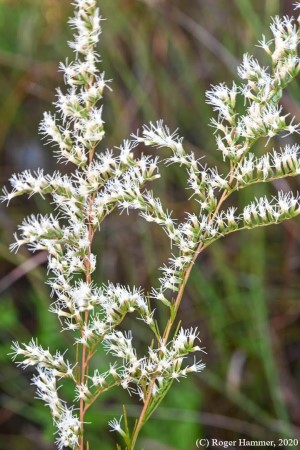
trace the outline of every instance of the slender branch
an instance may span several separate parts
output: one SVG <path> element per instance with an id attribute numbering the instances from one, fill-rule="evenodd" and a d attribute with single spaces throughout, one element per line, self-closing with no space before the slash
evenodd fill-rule
<path id="1" fill-rule="evenodd" d="M 89 242 L 88 253 L 87 258 L 85 262 L 86 276 L 86 283 L 90 285 L 92 281 L 91 274 L 91 254 L 92 246 L 94 235 L 94 231 L 90 219 L 92 207 L 94 199 L 94 195 L 92 194 L 89 199 L 89 206 L 87 215 L 86 219 L 88 226 L 88 238 Z M 87 356 L 87 345 L 83 343 L 82 349 L 81 364 L 81 384 L 84 385 L 87 375 L 88 377 L 89 368 Z M 86 410 L 85 405 L 85 400 L 82 398 L 80 398 L 80 413 L 81 433 L 79 446 L 79 450 L 84 450 L 84 418 Z M 81 330 L 82 337 L 84 333 L 83 329 L 88 323 L 89 317 L 89 313 L 87 309 L 84 314 L 84 324 Z M 89 164 L 91 164 L 93 159 L 95 148 L 91 148 L 89 152 Z"/>
<path id="2" fill-rule="evenodd" d="M 201 240 L 191 262 L 185 271 L 179 290 L 174 303 L 174 307 L 173 312 L 168 321 L 164 332 L 162 341 L 165 345 L 169 338 L 170 333 L 174 323 L 177 317 L 177 313 L 179 309 L 182 300 L 186 285 L 195 262 L 200 253 L 207 247 Z M 136 426 L 132 437 L 130 450 L 134 450 L 135 445 L 140 431 L 143 425 L 146 414 L 151 402 L 152 392 L 156 379 L 155 375 L 149 386 L 147 396 L 142 410 Z M 210 222 L 214 219 L 221 207 L 225 201 L 230 196 L 230 192 L 224 190 L 220 198 L 216 208 L 214 212 L 210 218 Z M 234 178 L 237 167 L 231 163 L 230 171 L 229 184 L 230 185 Z"/>
<path id="3" fill-rule="evenodd" d="M 101 389 L 97 394 L 96 392 L 95 396 L 89 401 L 90 402 L 85 404 L 84 413 L 85 414 L 86 412 L 92 405 L 97 399 L 97 398 L 105 392 L 106 392 L 112 388 L 117 386 L 121 384 L 121 379 L 120 381 L 116 381 L 116 382 L 110 385 L 103 389 Z"/>
<path id="4" fill-rule="evenodd" d="M 80 416 L 81 430 L 81 434 L 79 450 L 84 450 L 84 422 L 85 406 L 85 402 L 83 398 L 81 398 L 80 401 Z M 86 362 L 86 345 L 83 345 L 82 351 L 81 364 L 81 384 L 84 384 L 85 380 L 86 373 L 88 370 Z M 86 324 L 88 321 L 88 311 L 85 311 L 84 323 Z"/>
<path id="5" fill-rule="evenodd" d="M 137 439 L 140 431 L 143 425 L 144 418 L 151 401 L 152 393 L 156 378 L 156 375 L 151 381 L 149 387 L 147 396 L 145 400 L 144 405 L 139 418 L 132 437 L 130 446 L 129 450 L 134 450 Z"/>

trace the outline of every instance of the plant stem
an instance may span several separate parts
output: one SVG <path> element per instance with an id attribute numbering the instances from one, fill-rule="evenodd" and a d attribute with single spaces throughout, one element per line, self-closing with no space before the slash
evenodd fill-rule
<path id="1" fill-rule="evenodd" d="M 80 414 L 81 430 L 81 434 L 79 450 L 84 450 L 84 423 L 85 405 L 85 401 L 81 397 L 80 402 Z M 86 356 L 86 345 L 83 345 L 81 363 L 81 384 L 84 384 L 86 372 L 87 371 Z M 84 323 L 87 324 L 88 320 L 88 311 L 85 311 Z"/>
<path id="2" fill-rule="evenodd" d="M 145 400 L 144 405 L 142 410 L 137 424 L 134 430 L 133 436 L 132 437 L 130 446 L 129 450 L 134 450 L 136 442 L 137 439 L 140 431 L 143 425 L 143 421 L 148 408 L 151 400 L 152 394 L 152 392 L 156 378 L 155 376 L 150 383 L 147 396 Z"/>
<path id="3" fill-rule="evenodd" d="M 207 247 L 203 242 L 200 242 L 191 262 L 186 269 L 177 295 L 174 304 L 174 313 L 170 316 L 163 334 L 162 343 L 166 344 L 169 338 L 170 333 L 176 319 L 179 308 L 182 300 L 186 285 L 195 262 L 200 253 Z M 145 400 L 144 405 L 137 423 L 132 436 L 130 448 L 129 450 L 134 450 L 137 439 L 141 429 L 144 424 L 144 420 L 151 401 L 152 393 L 156 378 L 155 374 L 149 386 L 147 396 Z M 230 196 L 231 192 L 224 190 L 218 202 L 218 204 L 214 212 L 211 216 L 210 220 L 213 220 L 222 206 L 225 201 Z M 234 179 L 235 171 L 238 168 L 232 164 L 231 165 L 229 181 L 229 186 Z"/>
<path id="4" fill-rule="evenodd" d="M 92 194 L 89 199 L 89 205 L 88 212 L 86 218 L 86 222 L 88 225 L 88 238 L 89 242 L 88 253 L 85 263 L 86 277 L 86 282 L 89 286 L 92 282 L 91 273 L 91 254 L 92 246 L 94 235 L 94 231 L 91 223 L 90 216 L 94 198 L 94 195 Z M 87 356 L 87 345 L 83 343 L 82 347 L 81 366 L 81 384 L 83 385 L 85 382 L 86 376 L 88 376 L 89 366 L 89 359 Z M 81 433 L 79 446 L 79 450 L 84 450 L 84 418 L 86 410 L 85 401 L 82 397 L 80 400 L 80 413 Z M 81 336 L 85 335 L 84 334 L 83 328 L 88 324 L 89 314 L 87 309 L 84 314 L 84 324 L 81 330 Z M 89 152 L 89 164 L 91 164 L 93 159 L 94 153 L 95 148 L 91 148 Z"/>

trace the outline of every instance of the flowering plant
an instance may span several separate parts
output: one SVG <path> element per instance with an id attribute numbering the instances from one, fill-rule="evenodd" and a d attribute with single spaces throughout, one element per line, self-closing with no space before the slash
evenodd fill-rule
<path id="1" fill-rule="evenodd" d="M 243 83 L 229 87 L 223 84 L 213 87 L 207 94 L 207 100 L 218 114 L 210 123 L 215 130 L 217 148 L 228 163 L 229 171 L 224 176 L 215 168 L 208 168 L 197 159 L 194 153 L 185 151 L 182 138 L 159 121 L 146 126 L 113 151 L 97 151 L 104 136 L 104 124 L 99 103 L 109 83 L 98 69 L 99 57 L 96 48 L 101 32 L 101 16 L 95 0 L 75 0 L 75 15 L 70 21 L 75 38 L 69 43 L 75 54 L 75 60 L 60 65 L 67 88 L 66 93 L 57 90 L 56 115 L 45 113 L 40 129 L 43 136 L 56 147 L 54 154 L 59 162 L 72 163 L 76 168 L 67 176 L 58 171 L 48 176 L 42 169 L 32 174 L 29 170 L 11 177 L 12 191 L 4 188 L 2 200 L 8 202 L 19 195 L 51 195 L 58 214 L 31 216 L 22 223 L 11 249 L 16 250 L 25 243 L 33 251 L 48 250 L 49 283 L 54 299 L 49 310 L 57 315 L 64 330 L 71 332 L 77 349 L 75 361 L 68 361 L 61 352 L 52 353 L 33 339 L 27 344 L 14 343 L 13 352 L 15 361 L 24 367 L 35 366 L 37 373 L 32 380 L 39 398 L 49 406 L 57 432 L 57 448 L 69 447 L 75 450 L 87 448 L 84 432 L 86 412 L 103 393 L 118 386 L 139 397 L 142 403 L 140 416 L 131 431 L 124 406 L 123 421 L 114 419 L 108 425 L 123 438 L 125 449 L 133 450 L 142 427 L 162 401 L 174 381 L 204 369 L 204 364 L 195 355 L 201 351 L 198 329 L 184 329 L 176 325 L 178 311 L 195 259 L 213 242 L 235 231 L 274 224 L 300 214 L 299 195 L 280 192 L 270 200 L 266 197 L 255 199 L 240 212 L 234 207 L 226 207 L 225 202 L 233 193 L 254 184 L 297 175 L 300 170 L 300 147 L 295 145 L 268 152 L 259 157 L 252 152 L 257 139 L 265 139 L 267 145 L 273 136 L 299 133 L 299 125 L 288 119 L 279 105 L 283 90 L 297 75 L 300 67 L 297 49 L 300 40 L 299 19 L 274 17 L 271 27 L 273 39 L 267 42 L 264 36 L 259 44 L 271 58 L 271 66 L 267 69 L 247 53 L 237 71 Z M 175 251 L 163 268 L 158 285 L 148 294 L 140 288 L 109 284 L 97 285 L 95 281 L 96 258 L 93 252 L 94 237 L 105 218 L 118 208 L 122 211 L 137 210 L 142 218 L 163 228 Z M 136 149 L 140 144 L 170 150 L 170 155 L 162 162 L 181 165 L 187 170 L 189 188 L 198 211 L 188 215 L 180 224 L 146 185 L 159 177 L 159 159 L 139 154 Z M 135 347 L 133 333 L 120 327 L 127 314 L 133 314 L 149 328 L 153 337 L 145 354 L 141 356 Z M 110 356 L 110 363 L 103 373 L 93 366 L 95 354 L 101 346 Z M 74 404 L 68 405 L 59 390 L 68 379 L 74 386 Z M 155 305 L 158 301 L 164 305 L 167 319 L 163 330 L 155 318 Z M 245 110 L 240 114 L 237 104 L 238 99 L 244 99 Z"/>

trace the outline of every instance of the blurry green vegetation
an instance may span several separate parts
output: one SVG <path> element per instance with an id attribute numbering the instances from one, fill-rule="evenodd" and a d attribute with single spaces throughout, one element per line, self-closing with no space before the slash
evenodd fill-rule
<path id="1" fill-rule="evenodd" d="M 145 428 L 140 444 L 145 450 L 189 450 L 195 448 L 195 438 L 208 437 L 233 440 L 240 437 L 270 439 L 287 436 L 300 437 L 300 382 L 299 223 L 290 222 L 280 226 L 232 235 L 211 247 L 195 266 L 180 312 L 184 326 L 199 326 L 207 355 L 202 355 L 208 369 L 193 381 L 176 383 L 152 421 Z M 291 13 L 293 1 L 267 0 L 203 0 L 184 2 L 177 0 L 99 0 L 103 15 L 109 20 L 103 22 L 104 32 L 100 51 L 108 78 L 112 78 L 113 92 L 106 96 L 104 117 L 107 124 L 106 147 L 117 145 L 145 122 L 162 118 L 172 128 L 179 128 L 187 145 L 201 157 L 206 154 L 208 164 L 222 167 L 223 161 L 216 151 L 209 121 L 212 113 L 204 101 L 204 91 L 212 84 L 236 79 L 235 70 L 245 51 L 262 53 L 254 46 L 263 32 L 267 35 L 270 15 Z M 65 24 L 71 7 L 67 0 L 0 0 L 0 141 L 1 185 L 15 171 L 42 166 L 50 172 L 54 169 L 50 149 L 43 149 L 36 132 L 43 111 L 51 109 L 55 87 L 62 83 L 57 71 L 58 62 L 71 54 L 66 43 L 70 33 Z M 1 204 L 0 283 L 1 300 L 0 305 L 0 450 L 51 450 L 53 437 L 48 412 L 34 397 L 29 373 L 21 373 L 7 357 L 12 339 L 27 341 L 33 335 L 46 345 L 59 349 L 62 338 L 68 344 L 68 336 L 60 333 L 56 318 L 47 312 L 50 299 L 48 287 L 44 285 L 43 254 L 35 260 L 23 249 L 19 255 L 10 254 L 7 248 L 17 224 L 27 212 L 49 208 L 40 198 L 28 201 L 14 201 L 8 210 Z M 158 268 L 167 258 L 170 250 L 162 232 L 154 227 L 145 225 L 133 214 L 109 219 L 98 238 L 99 279 L 141 285 L 147 288 L 155 283 Z M 138 405 L 124 392 L 116 391 L 114 396 L 107 396 L 91 411 L 90 448 L 114 449 L 114 437 L 107 431 L 107 420 L 122 413 L 120 404 L 127 403 L 133 421 L 138 414 Z M 153 188 L 180 220 L 184 211 L 189 211 L 188 192 L 183 190 L 185 172 L 176 167 L 167 169 Z M 283 106 L 300 120 L 300 85 L 294 84 L 283 98 Z M 263 192 L 265 187 L 256 186 L 236 196 L 236 203 L 242 205 Z M 299 190 L 299 180 L 293 180 L 292 189 Z M 37 267 L 28 271 L 27 259 Z M 279 140 L 269 144 L 278 148 L 281 144 Z M 262 145 L 256 149 L 261 154 L 266 148 Z M 99 365 L 106 363 L 101 354 Z M 289 186 L 282 184 L 283 191 Z"/>

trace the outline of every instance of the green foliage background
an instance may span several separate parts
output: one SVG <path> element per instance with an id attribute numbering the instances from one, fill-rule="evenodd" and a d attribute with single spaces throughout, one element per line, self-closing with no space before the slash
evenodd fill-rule
<path id="1" fill-rule="evenodd" d="M 283 437 L 300 437 L 299 362 L 300 351 L 299 252 L 299 220 L 274 227 L 235 234 L 213 245 L 195 266 L 181 310 L 182 323 L 186 326 L 198 326 L 207 352 L 203 359 L 208 367 L 201 375 L 175 384 L 161 408 L 145 428 L 138 447 L 147 450 L 194 450 L 196 439 L 202 437 L 232 440 L 242 437 L 253 440 Z M 106 20 L 100 50 L 107 77 L 113 79 L 113 91 L 105 97 L 106 147 L 117 145 L 145 122 L 162 118 L 172 128 L 179 128 L 187 146 L 200 157 L 206 155 L 208 164 L 222 168 L 225 164 L 215 148 L 213 135 L 208 123 L 212 113 L 204 101 L 204 92 L 212 84 L 236 79 L 236 67 L 245 51 L 263 55 L 255 45 L 263 32 L 267 35 L 270 15 L 291 13 L 293 1 L 267 0 L 98 0 Z M 0 182 L 4 185 L 11 173 L 29 168 L 45 167 L 47 171 L 54 171 L 50 148 L 43 148 L 37 130 L 43 111 L 51 109 L 55 89 L 62 81 L 56 65 L 71 53 L 66 43 L 70 33 L 65 23 L 72 10 L 68 0 L 0 0 Z M 47 312 L 50 299 L 45 280 L 45 254 L 31 255 L 24 249 L 17 255 L 9 253 L 8 246 L 17 225 L 29 211 L 50 211 L 51 206 L 37 198 L 30 200 L 15 200 L 8 210 L 0 204 L 0 296 L 0 450 L 52 450 L 53 429 L 46 408 L 35 399 L 29 373 L 22 372 L 12 364 L 8 355 L 12 339 L 28 341 L 32 335 L 53 349 L 72 347 L 70 338 L 60 333 L 56 318 Z M 98 262 L 98 279 L 140 285 L 148 288 L 155 283 L 158 268 L 167 258 L 170 250 L 163 232 L 144 223 L 134 214 L 114 216 L 107 221 L 97 242 Z M 133 421 L 141 407 L 125 393 L 117 391 L 95 407 L 89 419 L 94 423 L 89 426 L 90 450 L 109 450 L 115 448 L 114 437 L 108 432 L 107 420 L 122 413 L 120 404 L 125 403 Z M 166 170 L 154 189 L 179 219 L 183 217 L 183 211 L 191 211 L 185 184 L 185 172 L 175 167 Z M 294 83 L 283 99 L 283 107 L 300 121 L 300 84 Z M 235 202 L 241 205 L 265 191 L 265 187 L 259 186 L 236 195 Z M 299 190 L 299 180 L 288 180 L 267 188 L 272 193 L 277 188 Z M 135 327 L 142 343 L 145 339 L 142 328 Z M 278 148 L 282 143 L 277 139 L 268 145 Z M 257 147 L 258 154 L 266 151 L 263 143 Z"/>

